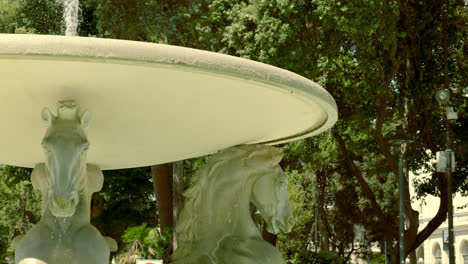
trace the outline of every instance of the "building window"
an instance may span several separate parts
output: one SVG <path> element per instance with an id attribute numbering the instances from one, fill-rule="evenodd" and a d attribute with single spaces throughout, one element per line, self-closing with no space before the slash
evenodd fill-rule
<path id="1" fill-rule="evenodd" d="M 464 264 L 468 264 L 468 243 L 465 239 L 465 241 L 463 241 L 461 253 L 462 253 L 463 263 Z"/>
<path id="2" fill-rule="evenodd" d="M 417 257 L 418 261 L 416 262 L 419 264 L 424 264 L 424 248 L 422 245 L 417 251 Z"/>
<path id="3" fill-rule="evenodd" d="M 433 249 L 434 263 L 435 264 L 442 264 L 442 257 L 440 245 L 437 243 L 436 243 Z"/>

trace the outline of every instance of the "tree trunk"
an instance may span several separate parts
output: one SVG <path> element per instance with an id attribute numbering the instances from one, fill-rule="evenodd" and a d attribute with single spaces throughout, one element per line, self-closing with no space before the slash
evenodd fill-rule
<path id="1" fill-rule="evenodd" d="M 396 245 L 391 248 L 390 261 L 391 264 L 399 264 L 399 247 L 400 246 Z"/>
<path id="2" fill-rule="evenodd" d="M 173 224 L 175 228 L 177 225 L 179 215 L 183 207 L 184 203 L 183 190 L 184 192 L 184 182 L 183 178 L 184 166 L 184 161 L 177 161 L 173 163 L 173 218 L 174 222 Z M 174 234 L 173 241 L 173 250 L 177 250 L 177 234 L 174 229 L 173 236 Z"/>
<path id="3" fill-rule="evenodd" d="M 171 187 L 170 179 L 169 166 L 168 164 L 161 164 L 157 165 L 151 166 L 151 171 L 153 182 L 154 189 L 158 205 L 159 223 L 162 230 L 167 227 L 172 228 L 173 226 L 173 203 Z"/>
<path id="4" fill-rule="evenodd" d="M 328 224 L 327 217 L 327 213 L 325 209 L 326 186 L 327 178 L 327 168 L 323 168 L 316 171 L 316 177 L 318 185 L 318 204 L 319 218 L 318 225 L 319 223 L 320 243 L 320 251 L 330 251 L 329 238 Z"/>
<path id="5" fill-rule="evenodd" d="M 410 264 L 417 264 L 417 262 L 416 251 L 412 251 L 409 255 Z"/>
<path id="6" fill-rule="evenodd" d="M 91 201 L 91 207 L 90 218 L 91 222 L 92 220 L 101 216 L 102 216 L 104 210 L 105 200 L 103 196 L 98 193 L 94 194 L 93 195 Z"/>

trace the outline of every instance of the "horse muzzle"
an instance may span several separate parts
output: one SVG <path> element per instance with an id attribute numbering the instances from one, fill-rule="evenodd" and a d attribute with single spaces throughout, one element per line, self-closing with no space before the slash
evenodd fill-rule
<path id="1" fill-rule="evenodd" d="M 52 197 L 49 201 L 49 209 L 54 216 L 59 217 L 71 217 L 75 212 L 76 207 L 78 203 L 78 198 L 75 194 L 69 198 L 61 197 Z"/>
<path id="2" fill-rule="evenodd" d="M 294 217 L 291 215 L 287 215 L 282 218 L 272 218 L 270 223 L 269 224 L 267 220 L 267 228 L 268 232 L 276 234 L 280 231 L 286 232 L 287 233 L 291 231 L 295 223 Z"/>
<path id="3" fill-rule="evenodd" d="M 281 230 L 287 233 L 291 231 L 295 224 L 295 221 L 293 215 L 291 214 L 292 215 L 288 215 L 285 220 L 285 223 Z"/>

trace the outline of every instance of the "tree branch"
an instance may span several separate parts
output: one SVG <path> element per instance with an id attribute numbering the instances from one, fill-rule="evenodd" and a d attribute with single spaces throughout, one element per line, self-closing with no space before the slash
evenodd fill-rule
<path id="1" fill-rule="evenodd" d="M 434 156 L 438 150 L 438 148 L 434 142 L 433 138 L 432 137 L 430 128 L 432 127 L 431 121 L 428 110 L 424 108 L 422 123 L 423 121 L 422 130 L 422 134 L 424 142 L 426 145 L 431 151 Z"/>
<path id="2" fill-rule="evenodd" d="M 386 231 L 392 233 L 394 237 L 398 236 L 398 232 L 392 228 L 393 224 L 388 221 L 381 208 L 378 204 L 375 196 L 373 192 L 370 187 L 365 180 L 360 170 L 354 163 L 350 157 L 350 152 L 347 148 L 345 143 L 342 137 L 335 131 L 334 135 L 338 142 L 340 147 L 341 153 L 342 151 L 347 166 L 350 171 L 357 180 L 362 189 L 363 192 L 366 198 L 370 200 L 371 206 L 375 213 L 381 223 L 381 227 Z"/>
<path id="3" fill-rule="evenodd" d="M 448 198 L 447 187 L 447 183 L 446 179 L 443 174 L 438 174 L 438 186 L 440 193 L 440 201 L 439 208 L 437 213 L 419 233 L 418 233 L 414 242 L 408 245 L 407 249 L 405 250 L 405 254 L 417 249 L 417 247 L 421 245 L 447 218 L 447 214 L 448 208 L 447 209 Z"/>
<path id="4" fill-rule="evenodd" d="M 30 211 L 26 210 L 24 213 L 27 218 L 28 218 L 29 222 L 33 224 L 37 224 L 38 220 L 39 221 L 35 215 Z"/>
<path id="5" fill-rule="evenodd" d="M 389 57 L 392 65 L 389 71 L 387 72 L 381 77 L 383 93 L 379 96 L 377 109 L 376 122 L 376 128 L 374 132 L 374 136 L 380 149 L 384 156 L 390 168 L 397 177 L 398 173 L 398 166 L 397 162 L 391 154 L 390 149 L 388 142 L 384 138 L 382 132 L 382 128 L 385 118 L 385 116 L 389 91 L 389 86 L 393 77 L 396 73 L 399 67 L 399 65 L 396 59 L 396 53 L 398 45 L 398 39 L 394 38 L 392 44 Z M 382 73 L 385 69 L 381 69 Z"/>

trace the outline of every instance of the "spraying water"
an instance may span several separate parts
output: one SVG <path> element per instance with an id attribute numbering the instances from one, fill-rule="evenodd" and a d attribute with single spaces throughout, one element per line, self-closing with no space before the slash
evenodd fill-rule
<path id="1" fill-rule="evenodd" d="M 64 11 L 63 15 L 65 23 L 66 28 L 65 33 L 66 36 L 77 36 L 78 17 L 79 5 L 79 0 L 61 0 L 63 1 Z"/>

